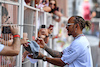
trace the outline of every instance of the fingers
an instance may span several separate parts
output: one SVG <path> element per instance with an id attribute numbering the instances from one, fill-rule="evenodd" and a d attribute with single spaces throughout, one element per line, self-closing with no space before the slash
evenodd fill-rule
<path id="1" fill-rule="evenodd" d="M 29 55 L 27 56 L 33 59 L 33 55 Z"/>
<path id="2" fill-rule="evenodd" d="M 43 41 L 43 39 L 41 38 L 37 38 L 38 41 Z"/>
<path id="3" fill-rule="evenodd" d="M 27 43 L 22 45 L 25 47 L 28 47 L 29 45 Z"/>
<path id="4" fill-rule="evenodd" d="M 44 39 L 40 38 L 38 38 L 34 41 L 39 42 L 37 41 L 42 41 Z"/>
<path id="5" fill-rule="evenodd" d="M 37 38 L 35 41 L 39 44 L 44 41 L 43 40 L 42 38 L 41 38 Z"/>
<path id="6" fill-rule="evenodd" d="M 13 29 L 18 27 L 18 25 L 10 25 L 10 28 Z"/>
<path id="7" fill-rule="evenodd" d="M 24 61 L 25 57 L 23 55 L 22 58 L 22 63 Z"/>
<path id="8" fill-rule="evenodd" d="M 19 34 L 19 27 L 16 25 L 10 25 L 10 28 L 13 35 L 15 34 Z"/>

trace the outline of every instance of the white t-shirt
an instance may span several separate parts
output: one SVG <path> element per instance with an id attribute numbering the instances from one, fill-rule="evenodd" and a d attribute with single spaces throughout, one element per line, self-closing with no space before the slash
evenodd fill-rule
<path id="1" fill-rule="evenodd" d="M 0 52 L 3 50 L 4 46 L 3 44 L 0 44 Z"/>
<path id="2" fill-rule="evenodd" d="M 70 46 L 63 50 L 62 54 L 63 52 L 63 54 L 61 58 L 61 59 L 64 63 L 68 64 L 69 67 L 93 67 L 91 54 L 90 47 L 89 43 L 86 37 L 85 36 L 81 36 L 79 37 L 72 42 Z"/>

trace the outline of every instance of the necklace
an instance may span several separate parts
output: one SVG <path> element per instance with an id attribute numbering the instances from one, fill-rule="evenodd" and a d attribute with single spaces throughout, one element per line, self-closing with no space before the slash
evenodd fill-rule
<path id="1" fill-rule="evenodd" d="M 76 39 L 81 36 L 84 36 L 84 34 L 80 34 L 73 39 Z"/>

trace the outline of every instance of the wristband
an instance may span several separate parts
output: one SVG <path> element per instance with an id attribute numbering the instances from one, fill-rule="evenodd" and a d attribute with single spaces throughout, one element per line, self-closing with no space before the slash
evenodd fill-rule
<path id="1" fill-rule="evenodd" d="M 28 43 L 32 42 L 29 40 L 28 40 L 27 39 Z"/>
<path id="2" fill-rule="evenodd" d="M 20 35 L 14 35 L 13 38 L 18 37 L 20 38 Z"/>
<path id="3" fill-rule="evenodd" d="M 58 36 L 55 36 L 55 38 L 58 38 Z"/>

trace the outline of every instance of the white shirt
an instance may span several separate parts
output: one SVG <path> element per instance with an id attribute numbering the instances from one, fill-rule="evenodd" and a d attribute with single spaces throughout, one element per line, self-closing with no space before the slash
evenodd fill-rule
<path id="1" fill-rule="evenodd" d="M 29 54 L 25 57 L 29 59 L 32 64 L 36 63 L 37 61 L 38 63 L 38 59 L 33 59 L 27 56 L 29 55 Z"/>
<path id="2" fill-rule="evenodd" d="M 81 36 L 79 37 L 72 42 L 70 46 L 63 50 L 62 54 L 63 52 L 63 54 L 61 58 L 61 60 L 65 63 L 69 65 L 69 67 L 93 67 L 91 54 L 90 47 L 89 43 L 85 36 Z"/>
<path id="3" fill-rule="evenodd" d="M 3 44 L 0 44 L 0 52 L 3 50 L 4 46 Z"/>

